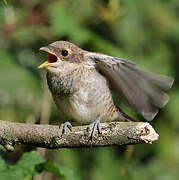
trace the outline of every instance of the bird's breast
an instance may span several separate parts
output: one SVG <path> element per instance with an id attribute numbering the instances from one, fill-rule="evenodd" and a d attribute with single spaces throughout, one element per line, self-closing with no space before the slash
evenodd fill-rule
<path id="1" fill-rule="evenodd" d="M 81 124 L 86 124 L 90 123 L 94 121 L 100 117 L 102 122 L 106 121 L 110 121 L 114 119 L 116 115 L 116 108 L 113 103 L 112 97 L 105 78 L 99 74 L 96 70 L 87 70 L 83 69 L 82 72 L 78 71 L 70 75 L 70 74 L 63 77 L 47 77 L 48 84 L 51 91 L 54 99 L 57 105 L 69 118 L 74 120 Z"/>
<path id="2" fill-rule="evenodd" d="M 74 78 L 73 74 L 60 75 L 56 76 L 52 75 L 47 73 L 47 81 L 49 88 L 51 91 L 53 96 L 57 96 L 59 97 L 63 96 L 67 96 L 73 93 L 75 89 L 74 82 Z"/>

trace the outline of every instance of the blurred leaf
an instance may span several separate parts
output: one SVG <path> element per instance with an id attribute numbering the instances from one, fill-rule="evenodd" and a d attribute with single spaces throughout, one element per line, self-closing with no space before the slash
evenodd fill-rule
<path id="1" fill-rule="evenodd" d="M 7 6 L 7 0 L 3 0 L 3 1 Z"/>
<path id="2" fill-rule="evenodd" d="M 6 112 L 1 108 L 10 107 L 8 108 L 13 107 L 16 103 L 16 108 L 13 109 L 16 110 L 20 113 L 20 111 L 18 111 L 18 107 L 23 108 L 24 110 L 23 114 L 27 116 L 28 112 L 26 115 L 25 112 L 31 111 L 32 113 L 32 109 L 34 111 L 38 110 L 40 101 L 40 91 L 39 87 L 40 87 L 36 79 L 34 79 L 33 75 L 27 71 L 28 70 L 17 65 L 14 61 L 13 57 L 12 57 L 5 51 L 1 51 L 0 54 L 0 60 L 1 58 L 0 65 L 0 73 L 1 71 L 0 82 L 1 86 L 0 87 L 0 93 L 1 97 L 0 106 L 1 107 L 0 112 L 0 117 L 4 119 L 9 120 L 9 118 L 4 115 L 4 117 L 2 117 L 2 113 Z M 16 120 L 15 118 L 12 118 L 11 121 Z M 36 107 L 32 104 L 36 103 Z M 18 118 L 17 115 L 17 111 L 16 114 L 16 118 Z M 10 111 L 8 114 L 11 115 Z M 37 100 L 37 99 L 39 99 L 38 103 Z M 26 107 L 26 111 L 25 110 Z"/>
<path id="3" fill-rule="evenodd" d="M 71 180 L 75 179 L 73 177 L 73 171 L 67 168 L 57 164 L 53 162 L 50 162 L 50 161 L 46 163 L 45 166 L 45 170 L 49 172 L 51 172 L 57 175 L 61 178 L 65 179 L 66 180 Z"/>
<path id="4" fill-rule="evenodd" d="M 29 179 L 33 178 L 31 177 L 39 173 L 36 169 L 36 166 L 45 162 L 45 161 L 37 152 L 33 151 L 32 152 L 24 153 L 23 155 L 16 165 L 6 165 L 2 159 L 0 159 L 0 180 L 7 180 L 11 179 L 18 180 L 23 180 L 28 177 L 29 177 Z"/>
<path id="5" fill-rule="evenodd" d="M 22 44 L 20 45 L 26 46 L 26 44 L 34 43 L 38 37 L 36 33 L 34 28 L 31 26 L 27 26 L 17 29 L 13 35 L 13 39 L 14 37 L 16 41 L 16 43 Z"/>
<path id="6" fill-rule="evenodd" d="M 36 169 L 36 166 L 45 162 L 44 158 L 41 156 L 40 155 L 40 154 L 35 151 L 30 151 L 32 152 L 24 153 L 21 158 L 16 165 L 16 169 L 22 170 L 23 168 L 23 175 L 25 176 L 29 176 L 29 175 L 33 176 L 39 173 Z"/>
<path id="7" fill-rule="evenodd" d="M 90 39 L 91 33 L 79 25 L 74 17 L 67 13 L 67 11 L 61 3 L 54 3 L 50 5 L 49 12 L 51 19 L 52 25 L 52 29 L 55 35 L 62 36 L 68 35 L 71 40 L 77 43 L 83 43 Z"/>

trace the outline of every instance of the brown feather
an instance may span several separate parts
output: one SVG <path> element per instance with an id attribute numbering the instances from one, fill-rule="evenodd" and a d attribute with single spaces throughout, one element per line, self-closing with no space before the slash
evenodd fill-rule
<path id="1" fill-rule="evenodd" d="M 93 59 L 96 63 L 96 68 L 100 70 L 98 71 L 103 74 L 109 81 L 110 86 L 118 95 L 122 97 L 125 102 L 136 111 L 142 115 L 146 120 L 152 120 L 158 112 L 158 109 L 166 105 L 169 99 L 169 97 L 162 90 L 168 90 L 172 85 L 174 80 L 170 77 L 149 73 L 139 70 L 136 66 L 136 64 L 130 61 L 109 56 L 96 53 L 88 53 L 87 57 Z"/>

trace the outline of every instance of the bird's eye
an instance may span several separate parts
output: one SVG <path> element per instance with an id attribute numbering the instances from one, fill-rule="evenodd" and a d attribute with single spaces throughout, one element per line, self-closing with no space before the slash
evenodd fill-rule
<path id="1" fill-rule="evenodd" d="M 68 51 L 66 50 L 62 50 L 61 53 L 63 56 L 67 56 L 68 55 Z"/>

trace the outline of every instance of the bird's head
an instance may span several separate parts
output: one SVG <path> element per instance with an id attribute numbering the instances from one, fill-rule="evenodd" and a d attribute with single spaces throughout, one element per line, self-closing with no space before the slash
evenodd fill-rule
<path id="1" fill-rule="evenodd" d="M 55 72 L 65 68 L 68 66 L 72 67 L 77 65 L 81 63 L 84 59 L 83 57 L 84 53 L 83 53 L 84 51 L 77 46 L 69 42 L 65 41 L 57 41 L 53 43 L 52 43 L 47 46 L 39 48 L 41 49 L 39 50 L 46 52 L 48 55 L 48 59 L 38 67 L 39 69 L 42 68 L 48 69 L 46 70 L 50 72 Z"/>

